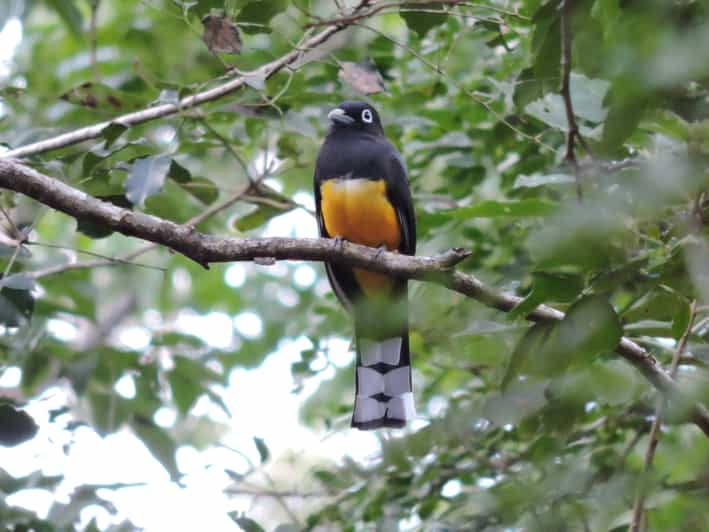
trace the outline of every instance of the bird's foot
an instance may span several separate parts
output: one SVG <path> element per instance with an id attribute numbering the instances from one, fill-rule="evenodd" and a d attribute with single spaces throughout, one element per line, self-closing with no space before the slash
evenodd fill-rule
<path id="1" fill-rule="evenodd" d="M 375 260 L 379 260 L 380 257 L 383 252 L 388 251 L 387 247 L 383 244 L 381 244 L 377 249 L 376 255 L 375 256 Z"/>
<path id="2" fill-rule="evenodd" d="M 339 235 L 334 237 L 334 244 L 335 250 L 339 252 L 342 250 L 344 241 L 346 240 L 341 236 L 340 237 Z"/>

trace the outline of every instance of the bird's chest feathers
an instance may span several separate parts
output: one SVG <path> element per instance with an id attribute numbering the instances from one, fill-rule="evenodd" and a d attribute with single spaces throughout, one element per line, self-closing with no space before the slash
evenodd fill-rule
<path id="1" fill-rule="evenodd" d="M 321 205 L 323 220 L 328 234 L 334 237 L 338 236 L 352 242 L 374 247 L 385 246 L 390 250 L 398 249 L 401 236 L 398 217 L 387 196 L 386 182 L 382 180 L 354 179 L 330 179 L 321 184 Z"/>

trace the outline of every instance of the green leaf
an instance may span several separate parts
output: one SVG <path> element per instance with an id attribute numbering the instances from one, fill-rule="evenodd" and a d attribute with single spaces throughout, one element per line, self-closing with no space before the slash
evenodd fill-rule
<path id="1" fill-rule="evenodd" d="M 513 96 L 513 102 L 518 109 L 523 109 L 532 102 L 541 98 L 545 92 L 545 82 L 537 80 L 534 73 L 534 69 L 530 67 L 521 71 L 516 81 Z"/>
<path id="2" fill-rule="evenodd" d="M 613 406 L 619 406 L 633 399 L 637 392 L 639 381 L 631 366 L 621 360 L 610 360 L 608 361 L 600 361 L 591 365 L 587 370 L 588 385 L 593 395 Z"/>
<path id="3" fill-rule="evenodd" d="M 414 31 L 422 38 L 432 28 L 441 24 L 446 21 L 448 15 L 444 13 L 439 14 L 427 12 L 433 10 L 443 10 L 444 5 L 439 2 L 418 1 L 420 2 L 405 2 L 400 7 L 400 15 L 404 20 L 409 28 Z"/>
<path id="4" fill-rule="evenodd" d="M 205 204 L 211 204 L 218 198 L 219 192 L 215 184 L 210 180 L 201 177 L 193 178 L 189 170 L 173 159 L 168 172 L 168 176 L 179 184 L 181 188 L 200 201 Z"/>
<path id="5" fill-rule="evenodd" d="M 549 323 L 538 323 L 531 327 L 520 339 L 511 356 L 501 383 L 501 389 L 505 390 L 509 385 L 520 373 L 527 360 L 531 356 L 536 356 L 555 327 L 555 324 Z"/>
<path id="6" fill-rule="evenodd" d="M 334 486 L 338 484 L 338 480 L 336 475 L 330 471 L 322 469 L 314 470 L 312 474 L 321 482 L 327 486 Z"/>
<path id="7" fill-rule="evenodd" d="M 263 528 L 254 520 L 245 516 L 239 517 L 233 517 L 233 519 L 239 526 L 244 532 L 265 532 Z"/>
<path id="8" fill-rule="evenodd" d="M 581 75 L 573 74 L 570 80 L 570 91 L 575 116 L 584 120 L 579 122 L 579 128 L 582 135 L 590 137 L 594 131 L 586 125 L 584 121 L 594 124 L 602 122 L 606 115 L 602 103 L 608 88 L 608 83 L 602 80 L 592 80 Z M 559 94 L 547 94 L 525 106 L 525 112 L 554 128 L 564 131 L 568 128 L 564 100 Z"/>
<path id="9" fill-rule="evenodd" d="M 633 134 L 641 120 L 650 107 L 650 99 L 648 95 L 641 93 L 627 80 L 622 80 L 615 83 L 607 93 L 604 103 L 608 109 L 606 118 L 604 122 L 600 148 L 609 155 L 619 153 L 623 143 Z"/>
<path id="10" fill-rule="evenodd" d="M 541 83 L 540 88 L 543 93 L 557 90 L 560 83 L 561 67 L 560 69 L 561 49 L 560 24 L 558 2 L 550 1 L 539 8 L 533 18 L 535 25 L 532 37 L 532 51 L 533 57 L 532 70 L 534 78 Z"/>
<path id="11" fill-rule="evenodd" d="M 98 165 L 105 160 L 106 156 L 105 152 L 103 150 L 99 151 L 95 151 L 87 151 L 82 160 L 82 173 L 85 177 L 91 175 L 94 169 Z"/>
<path id="12" fill-rule="evenodd" d="M 577 270 L 590 271 L 603 268 L 627 255 L 627 247 L 631 245 L 632 238 L 622 218 L 620 209 L 613 207 L 613 203 L 609 201 L 604 204 L 596 204 L 574 208 L 566 207 L 558 215 L 546 220 L 544 224 L 530 234 L 528 238 L 528 247 L 538 270 L 561 270 L 565 268 L 573 268 Z"/>
<path id="13" fill-rule="evenodd" d="M 180 413 L 184 416 L 188 413 L 190 409 L 200 395 L 204 392 L 204 388 L 200 381 L 188 374 L 175 368 L 168 376 L 168 380 L 172 394 L 173 399 Z"/>
<path id="14" fill-rule="evenodd" d="M 22 376 L 21 385 L 24 392 L 28 394 L 34 393 L 45 380 L 49 373 L 51 365 L 51 360 L 46 352 L 39 350 L 35 350 L 27 355 L 23 362 L 22 369 Z"/>
<path id="15" fill-rule="evenodd" d="M 174 159 L 172 159 L 169 168 L 168 172 L 168 176 L 180 184 L 188 183 L 192 180 L 192 176 L 188 169 L 183 166 Z"/>
<path id="16" fill-rule="evenodd" d="M 679 308 L 672 321 L 672 335 L 674 339 L 679 341 L 688 328 L 691 317 L 691 306 L 689 301 L 685 299 L 679 304 Z"/>
<path id="17" fill-rule="evenodd" d="M 542 272 L 535 272 L 533 275 L 533 282 L 532 289 L 528 295 L 508 314 L 510 318 L 522 317 L 529 313 L 541 303 L 568 302 L 576 299 L 584 287 L 584 281 L 581 276 L 572 274 L 558 274 Z"/>
<path id="18" fill-rule="evenodd" d="M 560 325 L 560 339 L 565 346 L 573 351 L 572 356 L 577 359 L 588 359 L 605 352 L 611 352 L 616 348 L 622 336 L 623 331 L 622 326 L 614 308 L 603 295 L 591 295 L 583 298 L 570 307 Z"/>
<path id="19" fill-rule="evenodd" d="M 84 36 L 83 17 L 74 0 L 46 0 L 46 3 L 59 15 L 66 26 L 75 37 L 83 40 Z"/>
<path id="20" fill-rule="evenodd" d="M 174 369 L 168 374 L 168 381 L 170 385 L 173 399 L 179 411 L 183 416 L 187 414 L 196 401 L 205 391 L 209 383 L 219 380 L 219 375 L 205 367 L 200 361 L 192 360 L 183 356 L 176 356 L 174 359 L 175 365 Z"/>
<path id="21" fill-rule="evenodd" d="M 180 474 L 177 465 L 175 457 L 177 446 L 175 442 L 172 438 L 165 430 L 158 427 L 150 420 L 141 416 L 137 416 L 132 420 L 131 425 L 136 434 L 143 442 L 151 453 L 163 466 L 167 471 L 172 481 L 178 481 Z"/>
<path id="22" fill-rule="evenodd" d="M 607 38 L 612 37 L 616 26 L 616 22 L 624 15 L 619 0 L 596 0 L 591 10 L 591 15 L 598 20 L 602 24 L 604 34 Z"/>
<path id="23" fill-rule="evenodd" d="M 572 365 L 584 365 L 595 359 L 599 354 L 612 351 L 619 343 L 623 330 L 619 319 L 613 308 L 602 295 L 584 297 L 571 306 L 561 322 L 536 324 L 520 341 L 511 358 L 503 382 L 505 386 L 515 377 L 520 374 L 527 374 L 547 378 L 555 377 L 563 373 Z"/>
<path id="24" fill-rule="evenodd" d="M 262 226 L 271 219 L 284 213 L 286 211 L 267 205 L 259 206 L 250 213 L 237 219 L 235 223 L 235 226 L 238 231 L 243 232 L 258 228 Z"/>
<path id="25" fill-rule="evenodd" d="M 498 426 L 517 423 L 541 409 L 547 402 L 545 395 L 546 383 L 530 380 L 520 381 L 510 383 L 501 394 L 494 395 L 490 394 L 483 408 L 483 416 Z"/>
<path id="26" fill-rule="evenodd" d="M 527 217 L 548 216 L 554 213 L 557 208 L 556 204 L 545 200 L 537 199 L 525 199 L 513 201 L 500 201 L 488 200 L 477 203 L 471 206 L 443 212 L 457 219 L 482 218 L 511 217 Z"/>
<path id="27" fill-rule="evenodd" d="M 262 438 L 257 437 L 253 437 L 253 440 L 259 454 L 260 460 L 262 464 L 268 461 L 270 457 L 270 452 L 265 442 Z"/>
<path id="28" fill-rule="evenodd" d="M 129 175 L 125 182 L 126 198 L 134 205 L 143 205 L 146 198 L 159 192 L 162 188 L 166 177 L 171 165 L 171 158 L 167 155 L 157 155 L 138 159 L 134 161 L 131 167 Z"/>
<path id="29" fill-rule="evenodd" d="M 287 0 L 252 0 L 242 8 L 237 17 L 237 22 L 240 28 L 246 33 L 262 33 L 272 31 L 267 26 L 271 19 L 278 14 L 284 11 L 288 6 Z"/>
<path id="30" fill-rule="evenodd" d="M 219 191 L 216 185 L 209 179 L 201 177 L 196 177 L 191 179 L 188 183 L 181 183 L 180 186 L 191 195 L 206 205 L 213 203 L 219 196 Z"/>
<path id="31" fill-rule="evenodd" d="M 18 327 L 26 323 L 32 316 L 34 310 L 35 302 L 34 298 L 29 290 L 17 290 L 7 287 L 3 287 L 0 291 L 0 324 L 9 327 Z"/>
<path id="32" fill-rule="evenodd" d="M 114 122 L 112 122 L 104 128 L 101 132 L 101 136 L 106 140 L 105 148 L 110 148 L 114 141 L 120 137 L 128 128 L 127 126 Z"/>

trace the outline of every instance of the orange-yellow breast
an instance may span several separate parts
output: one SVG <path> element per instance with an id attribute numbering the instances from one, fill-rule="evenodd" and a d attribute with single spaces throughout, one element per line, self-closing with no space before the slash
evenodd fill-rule
<path id="1" fill-rule="evenodd" d="M 373 247 L 385 246 L 389 251 L 398 249 L 401 238 L 401 233 L 397 215 L 386 194 L 386 183 L 381 180 L 357 179 L 331 179 L 321 184 L 321 208 L 324 224 L 329 235 L 333 237 L 339 236 L 349 241 Z M 359 269 L 354 269 L 355 276 L 365 294 L 371 297 L 385 295 L 391 290 L 392 282 L 390 277 L 377 273 Z"/>

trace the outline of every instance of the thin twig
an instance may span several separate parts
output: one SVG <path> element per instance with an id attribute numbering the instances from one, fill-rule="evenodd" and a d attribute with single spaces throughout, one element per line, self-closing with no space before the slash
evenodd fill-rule
<path id="1" fill-rule="evenodd" d="M 18 256 L 21 249 L 21 244 L 16 245 L 9 261 L 7 264 L 2 276 L 3 279 L 7 278 Z"/>
<path id="2" fill-rule="evenodd" d="M 215 129 L 204 117 L 200 117 L 199 121 L 212 135 L 216 137 L 225 149 L 238 163 L 249 182 L 252 183 L 253 179 L 247 165 L 241 156 L 233 147 L 230 141 Z"/>
<path id="3" fill-rule="evenodd" d="M 291 498 L 298 498 L 302 499 L 309 498 L 326 498 L 330 497 L 330 494 L 323 492 L 304 492 L 266 489 L 262 489 L 231 488 L 227 488 L 224 492 L 229 495 L 247 495 L 257 497 Z"/>
<path id="4" fill-rule="evenodd" d="M 656 413 L 651 427 L 648 446 L 645 457 L 644 464 L 644 471 L 646 475 L 651 468 L 659 441 L 661 423 L 667 401 L 666 397 L 662 396 L 657 399 Z M 688 339 L 691 333 L 696 313 L 696 301 L 692 301 L 690 308 L 690 318 L 685 331 L 679 341 L 673 356 L 669 373 L 671 378 L 675 378 L 680 359 L 686 347 Z M 634 503 L 632 519 L 629 529 L 630 532 L 640 532 L 644 527 L 644 518 L 643 520 L 645 498 L 644 487 L 641 485 L 638 489 Z"/>
<path id="5" fill-rule="evenodd" d="M 566 147 L 564 161 L 573 167 L 576 183 L 576 190 L 579 203 L 583 202 L 580 167 L 575 152 L 575 140 L 578 139 L 582 142 L 574 113 L 570 91 L 570 76 L 572 64 L 572 50 L 571 13 L 573 6 L 573 0 L 561 0 L 560 8 L 561 12 L 560 22 L 561 30 L 561 67 L 562 75 L 560 93 L 563 98 L 567 122 Z"/>
<path id="6" fill-rule="evenodd" d="M 411 2 L 392 2 L 390 3 L 379 3 L 364 13 L 353 14 L 325 20 L 319 19 L 315 22 L 306 25 L 305 28 L 309 28 L 327 26 L 339 26 L 344 24 L 349 25 L 364 19 L 370 18 L 374 15 L 384 12 L 397 11 L 402 8 L 412 8 Z M 487 9 L 500 14 L 517 18 L 528 19 L 518 13 L 502 9 L 494 6 L 470 3 L 463 0 L 437 0 L 436 4 L 442 6 L 461 6 L 473 8 Z M 426 10 L 413 8 L 406 10 L 420 12 L 426 12 Z M 434 11 L 437 13 L 446 13 L 446 11 Z"/>
<path id="7" fill-rule="evenodd" d="M 99 0 L 90 0 L 90 14 L 89 29 L 90 51 L 90 61 L 94 83 L 99 82 L 99 73 L 97 61 L 97 17 Z"/>
<path id="8" fill-rule="evenodd" d="M 90 256 L 102 259 L 109 262 L 127 265 L 166 272 L 168 269 L 161 267 L 132 261 L 119 257 L 112 257 L 93 252 L 60 245 L 44 243 L 35 241 L 27 241 L 25 245 L 32 246 L 36 246 L 69 251 L 79 254 Z"/>
<path id="9" fill-rule="evenodd" d="M 4 217 L 7 221 L 10 229 L 12 233 L 12 237 L 21 241 L 27 237 L 22 231 L 21 232 L 10 215 L 2 205 L 0 205 L 0 212 Z"/>

